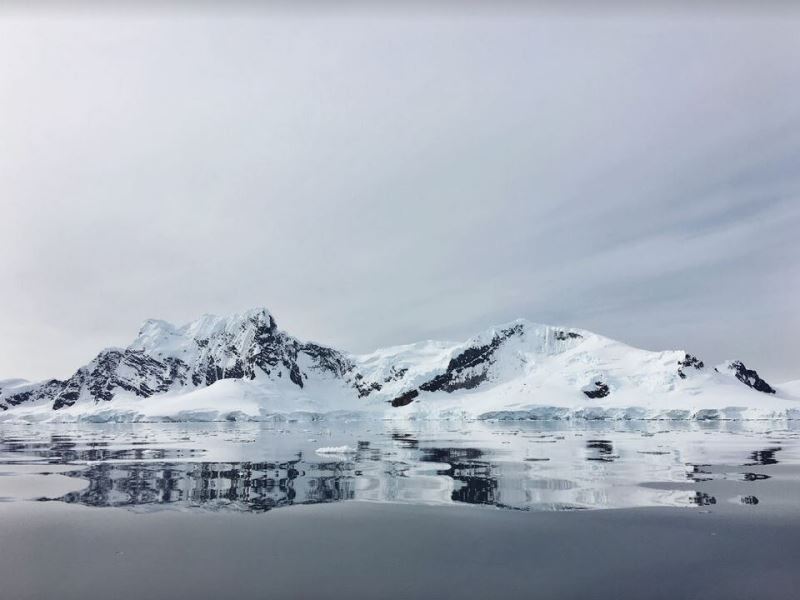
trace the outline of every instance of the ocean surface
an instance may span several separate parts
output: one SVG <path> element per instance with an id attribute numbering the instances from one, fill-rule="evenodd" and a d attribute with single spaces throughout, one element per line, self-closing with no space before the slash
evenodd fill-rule
<path id="1" fill-rule="evenodd" d="M 338 420 L 261 423 L 213 423 L 0 425 L 0 597 L 4 598 L 426 598 L 793 598 L 800 586 L 800 422 L 680 421 L 410 422 Z"/>

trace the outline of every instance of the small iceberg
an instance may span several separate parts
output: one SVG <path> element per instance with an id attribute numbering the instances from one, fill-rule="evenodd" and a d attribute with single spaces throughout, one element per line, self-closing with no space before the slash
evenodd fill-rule
<path id="1" fill-rule="evenodd" d="M 316 453 L 321 454 L 355 454 L 358 450 L 346 445 L 341 446 L 323 447 L 316 449 Z"/>

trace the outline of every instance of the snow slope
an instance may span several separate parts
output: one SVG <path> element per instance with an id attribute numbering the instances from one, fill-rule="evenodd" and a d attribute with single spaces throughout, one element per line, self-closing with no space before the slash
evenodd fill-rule
<path id="1" fill-rule="evenodd" d="M 774 389 L 753 370 L 734 360 L 713 368 L 683 351 L 647 352 L 584 330 L 542 325 L 520 320 L 492 328 L 462 343 L 429 341 L 382 349 L 366 355 L 355 355 L 299 340 L 278 329 L 274 317 L 264 308 L 225 317 L 207 315 L 180 328 L 157 319 L 146 321 L 130 347 L 107 349 L 68 379 L 32 383 L 21 380 L 0 380 L 0 420 L 43 421 L 242 420 L 343 418 L 362 417 L 412 419 L 468 418 L 493 419 L 570 418 L 746 419 L 800 417 L 800 390 L 795 382 Z"/>
<path id="2" fill-rule="evenodd" d="M 777 386 L 777 390 L 780 394 L 791 397 L 796 397 L 800 398 L 800 379 L 796 380 L 785 382 Z"/>

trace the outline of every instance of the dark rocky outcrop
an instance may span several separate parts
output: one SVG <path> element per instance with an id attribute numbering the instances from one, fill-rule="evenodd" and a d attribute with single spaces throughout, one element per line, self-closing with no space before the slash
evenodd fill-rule
<path id="1" fill-rule="evenodd" d="M 353 369 L 352 363 L 339 351 L 313 343 L 304 343 L 299 346 L 299 352 L 305 354 L 311 358 L 316 364 L 315 368 L 321 371 L 325 371 L 335 376 L 343 377 Z"/>
<path id="2" fill-rule="evenodd" d="M 769 385 L 766 381 L 761 378 L 755 370 L 749 369 L 740 361 L 733 361 L 727 367 L 734 371 L 736 379 L 748 386 L 762 393 L 775 394 L 776 390 Z"/>
<path id="3" fill-rule="evenodd" d="M 579 339 L 583 337 L 575 332 L 559 330 L 555 332 L 555 339 L 561 341 L 565 341 L 569 339 Z"/>
<path id="4" fill-rule="evenodd" d="M 392 366 L 390 370 L 390 374 L 384 379 L 384 383 L 389 383 L 400 379 L 405 376 L 409 369 L 407 368 L 399 368 Z"/>
<path id="5" fill-rule="evenodd" d="M 353 385 L 356 389 L 359 397 L 362 398 L 371 394 L 372 392 L 382 390 L 382 385 L 378 382 L 367 382 L 361 373 L 357 373 L 354 377 Z"/>
<path id="6" fill-rule="evenodd" d="M 679 368 L 678 369 L 678 374 L 681 379 L 685 379 L 687 376 L 683 369 L 688 368 L 695 368 L 696 370 L 700 370 L 704 368 L 704 362 L 700 360 L 696 357 L 685 352 L 685 356 L 682 361 L 678 361 Z"/>
<path id="7" fill-rule="evenodd" d="M 20 391 L 10 395 L 3 397 L 3 404 L 7 407 L 16 406 L 31 401 L 37 401 L 45 399 L 51 399 L 61 392 L 64 386 L 64 381 L 53 379 L 42 383 L 29 385 Z"/>
<path id="8" fill-rule="evenodd" d="M 405 406 L 409 404 L 415 400 L 419 395 L 419 391 L 415 389 L 402 394 L 390 402 L 393 407 L 400 407 Z"/>
<path id="9" fill-rule="evenodd" d="M 590 398 L 596 399 L 597 398 L 602 398 L 608 396 L 610 392 L 609 386 L 601 381 L 596 381 L 588 386 L 587 386 L 582 390 L 585 395 Z"/>
<path id="10" fill-rule="evenodd" d="M 497 332 L 488 344 L 470 347 L 460 353 L 449 361 L 446 371 L 419 386 L 419 390 L 431 392 L 444 391 L 448 393 L 462 389 L 472 389 L 486 381 L 489 369 L 496 359 L 495 354 L 506 340 L 523 332 L 523 325 L 516 325 Z"/>
<path id="11" fill-rule="evenodd" d="M 206 316 L 181 328 L 162 321 L 147 321 L 130 347 L 106 349 L 67 379 L 28 384 L 20 380 L 3 380 L 4 389 L 0 389 L 0 411 L 28 403 L 42 403 L 59 410 L 81 402 L 109 402 L 121 394 L 144 398 L 184 388 L 201 388 L 226 379 L 267 379 L 298 388 L 314 387 L 315 380 L 336 381 L 361 399 L 376 394 L 396 407 L 408 405 L 423 393 L 451 393 L 497 382 L 494 373 L 529 373 L 525 363 L 538 362 L 537 351 L 549 356 L 574 350 L 585 334 L 561 328 L 538 327 L 528 330 L 525 321 L 517 321 L 469 343 L 450 349 L 445 368 L 438 358 L 430 365 L 414 363 L 405 354 L 397 355 L 396 364 L 389 363 L 388 355 L 361 363 L 359 359 L 320 344 L 302 342 L 280 330 L 272 316 L 263 308 L 228 317 Z M 728 365 L 737 379 L 751 388 L 764 393 L 775 393 L 774 389 L 753 371 L 738 361 Z M 605 368 L 601 363 L 594 377 L 599 378 L 582 389 L 586 397 L 595 399 L 607 397 L 612 390 L 605 380 Z M 691 370 L 702 370 L 705 364 L 695 356 L 685 353 L 683 359 L 677 361 L 677 375 L 685 379 Z M 495 411 L 499 418 L 538 418 L 528 410 L 520 417 L 513 411 Z M 493 368 L 501 359 L 509 369 Z M 674 367 L 666 366 L 670 380 L 674 378 Z M 719 418 L 718 413 L 708 413 L 707 418 Z M 407 365 L 413 365 L 411 376 Z M 523 342 L 518 346 L 512 340 Z"/>
<path id="12" fill-rule="evenodd" d="M 53 380 L 40 384 L 34 384 L 2 398 L 2 406 L 7 407 L 42 399 L 52 400 L 56 410 L 70 406 L 82 398 L 100 402 L 111 401 L 115 395 L 124 392 L 140 397 L 147 397 L 185 386 L 207 386 L 223 379 L 254 379 L 259 371 L 282 378 L 284 370 L 290 381 L 302 389 L 308 376 L 304 369 L 319 371 L 341 379 L 354 369 L 350 361 L 342 352 L 313 343 L 302 343 L 278 329 L 274 318 L 265 311 L 256 311 L 243 317 L 237 327 L 217 333 L 211 339 L 199 337 L 189 341 L 196 345 L 197 351 L 191 364 L 175 356 L 162 356 L 160 352 L 149 352 L 139 347 L 104 350 L 90 363 L 65 380 Z M 243 345 L 237 342 L 241 336 L 252 332 L 251 342 Z"/>

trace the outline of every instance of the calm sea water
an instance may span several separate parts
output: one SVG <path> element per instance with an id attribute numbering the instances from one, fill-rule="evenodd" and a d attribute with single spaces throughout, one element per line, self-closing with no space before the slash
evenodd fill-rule
<path id="1" fill-rule="evenodd" d="M 0 430 L 0 593 L 2 600 L 102 600 L 255 598 L 281 599 L 456 599 L 727 600 L 795 598 L 800 585 L 800 429 L 792 423 L 581 422 L 519 423 L 439 422 L 320 422 L 90 425 L 3 425 Z"/>
<path id="2" fill-rule="evenodd" d="M 678 507 L 694 510 L 733 508 L 742 511 L 800 511 L 800 426 L 790 422 L 516 422 L 512 423 L 448 422 L 319 422 L 90 425 L 5 425 L 0 428 L 0 498 L 9 501 L 40 501 L 147 511 L 160 510 L 262 512 L 298 505 L 358 501 L 420 505 L 471 505 L 521 511 L 548 511 L 648 507 Z"/>

